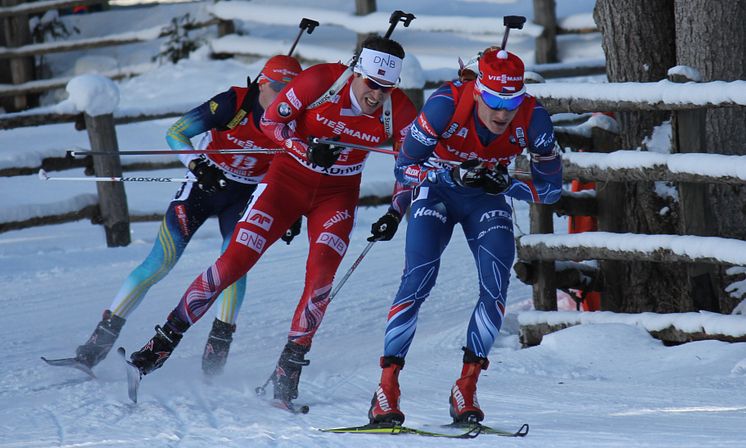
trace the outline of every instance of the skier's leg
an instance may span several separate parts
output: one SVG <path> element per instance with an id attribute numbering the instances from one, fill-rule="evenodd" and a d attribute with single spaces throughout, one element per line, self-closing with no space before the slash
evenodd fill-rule
<path id="1" fill-rule="evenodd" d="M 404 365 L 404 360 L 415 334 L 418 312 L 421 305 L 428 296 L 436 281 L 442 253 L 449 241 L 455 224 L 455 218 L 449 214 L 445 200 L 433 190 L 423 186 L 412 204 L 406 238 L 405 267 L 400 286 L 389 312 L 384 343 L 384 356 L 379 360 L 382 371 L 380 382 L 373 396 L 368 415 L 371 422 L 404 422 L 404 414 L 399 408 L 400 390 L 398 380 L 398 376 Z"/>
<path id="2" fill-rule="evenodd" d="M 246 210 L 236 226 L 230 242 L 225 252 L 205 271 L 197 277 L 187 289 L 176 308 L 172 311 L 163 327 L 156 327 L 156 335 L 140 350 L 132 354 L 131 361 L 145 374 L 160 367 L 170 355 L 184 332 L 204 315 L 221 292 L 240 278 L 254 265 L 270 245 L 274 243 L 297 218 L 300 213 L 291 205 L 292 191 L 284 183 L 278 182 L 259 184 Z M 172 343 L 158 352 L 153 350 L 157 338 L 168 331 L 177 334 L 179 338 L 167 337 Z"/>
<path id="3" fill-rule="evenodd" d="M 463 363 L 460 376 L 451 389 L 450 402 L 450 413 L 455 422 L 477 422 L 485 418 L 477 399 L 477 383 L 480 372 L 487 369 L 489 363 L 487 357 L 502 324 L 505 311 L 507 289 L 515 251 L 511 211 L 503 198 L 485 197 L 475 206 L 463 221 L 463 227 L 477 266 L 479 282 L 479 299 L 470 320 L 467 332 L 467 343 L 464 349 Z"/>
<path id="4" fill-rule="evenodd" d="M 287 343 L 278 361 L 273 380 L 275 398 L 286 403 L 298 396 L 297 390 L 302 367 L 310 363 L 304 357 L 310 348 L 312 340 L 322 321 L 327 307 L 335 273 L 347 249 L 355 217 L 355 209 L 358 199 L 358 190 L 355 188 L 348 191 L 335 194 L 314 204 L 312 209 L 308 214 L 307 225 L 310 245 L 306 268 L 305 287 L 293 317 Z"/>
<path id="5" fill-rule="evenodd" d="M 510 276 L 510 269 L 514 261 L 515 247 L 511 210 L 504 200 L 496 201 L 503 198 L 487 197 L 479 208 L 472 212 L 462 223 L 465 234 L 476 263 L 479 279 L 479 299 L 470 320 L 467 333 L 467 346 L 476 356 L 486 358 L 502 325 L 505 313 L 506 299 Z"/>
<path id="6" fill-rule="evenodd" d="M 419 308 L 429 294 L 436 281 L 440 264 L 440 258 L 451 237 L 456 220 L 448 211 L 446 204 L 436 190 L 422 187 L 417 197 L 412 203 L 406 236 L 405 259 L 405 266 L 400 285 L 388 315 L 384 345 L 384 356 L 405 358 L 415 333 Z"/>
<path id="7" fill-rule="evenodd" d="M 217 316 L 214 321 L 203 352 L 202 365 L 203 372 L 209 376 L 221 374 L 226 363 L 236 326 L 237 315 L 243 301 L 246 287 L 246 276 L 244 275 L 222 292 L 217 299 L 218 307 Z M 222 208 L 218 215 L 220 230 L 223 237 L 222 253 L 228 247 L 237 222 L 256 187 L 255 184 L 241 184 L 231 201 Z"/>
<path id="8" fill-rule="evenodd" d="M 91 368 L 105 358 L 116 340 L 128 316 L 141 302 L 149 289 L 168 274 L 180 257 L 192 236 L 210 215 L 210 210 L 203 207 L 205 193 L 197 189 L 192 189 L 192 184 L 184 183 L 166 211 L 155 242 L 149 254 L 142 263 L 131 272 L 120 288 L 109 308 L 105 310 L 102 318 L 87 341 L 76 349 L 76 358 Z"/>

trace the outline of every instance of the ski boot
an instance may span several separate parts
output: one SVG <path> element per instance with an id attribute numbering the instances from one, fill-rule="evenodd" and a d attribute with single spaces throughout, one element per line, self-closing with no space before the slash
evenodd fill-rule
<path id="1" fill-rule="evenodd" d="M 383 368 L 380 383 L 373 396 L 368 414 L 369 419 L 371 424 L 378 423 L 399 424 L 403 424 L 405 417 L 399 408 L 400 394 L 400 389 L 398 381 L 398 376 L 404 365 L 404 358 L 389 356 L 380 357 L 380 366 Z"/>
<path id="2" fill-rule="evenodd" d="M 310 361 L 304 358 L 305 354 L 309 351 L 308 347 L 302 346 L 293 342 L 288 342 L 284 348 L 278 361 L 275 372 L 272 379 L 274 390 L 274 399 L 278 405 L 285 405 L 288 409 L 292 408 L 291 401 L 298 397 L 298 385 L 302 367 L 310 364 Z"/>
<path id="3" fill-rule="evenodd" d="M 226 323 L 216 318 L 214 322 L 203 353 L 202 364 L 203 373 L 209 377 L 221 374 L 226 363 L 231 343 L 233 339 L 232 336 L 236 329 L 236 325 Z"/>
<path id="4" fill-rule="evenodd" d="M 481 370 L 486 370 L 489 364 L 487 358 L 479 357 L 466 347 L 464 347 L 463 365 L 461 375 L 452 388 L 449 399 L 450 409 L 450 414 L 456 424 L 463 423 L 474 423 L 481 422 L 484 418 L 484 414 L 480 408 L 477 399 L 477 381 Z"/>
<path id="5" fill-rule="evenodd" d="M 102 319 L 97 325 L 90 337 L 84 344 L 77 347 L 75 359 L 86 366 L 92 368 L 105 358 L 118 337 L 121 330 L 126 321 L 125 319 L 115 315 L 109 310 L 105 310 L 103 314 Z"/>
<path id="6" fill-rule="evenodd" d="M 141 375 L 146 375 L 161 367 L 169 357 L 182 338 L 183 332 L 188 329 L 188 325 L 178 320 L 173 320 L 169 319 L 163 327 L 157 325 L 155 328 L 156 334 L 138 351 L 132 353 L 130 357 L 131 363 L 140 370 Z"/>

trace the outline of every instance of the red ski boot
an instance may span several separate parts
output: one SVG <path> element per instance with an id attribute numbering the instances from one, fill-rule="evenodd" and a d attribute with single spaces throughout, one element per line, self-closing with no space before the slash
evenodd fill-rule
<path id="1" fill-rule="evenodd" d="M 478 377 L 481 370 L 486 370 L 489 363 L 487 359 L 476 356 L 471 350 L 464 348 L 464 357 L 461 375 L 452 388 L 449 400 L 450 408 L 450 413 L 455 423 L 473 423 L 482 421 L 484 418 L 484 413 L 480 409 L 476 394 Z"/>
<path id="2" fill-rule="evenodd" d="M 404 358 L 389 356 L 380 358 L 380 364 L 383 369 L 379 386 L 376 390 L 373 396 L 368 414 L 370 423 L 390 423 L 403 424 L 405 417 L 399 408 L 400 390 L 398 380 L 398 376 L 404 364 Z"/>

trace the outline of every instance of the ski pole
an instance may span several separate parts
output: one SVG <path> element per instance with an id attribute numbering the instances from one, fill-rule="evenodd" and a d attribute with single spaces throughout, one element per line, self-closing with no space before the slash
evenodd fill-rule
<path id="1" fill-rule="evenodd" d="M 312 143 L 327 144 L 333 146 L 341 146 L 371 152 L 394 155 L 398 155 L 397 151 L 374 147 L 344 142 L 340 142 L 336 140 L 321 138 L 314 138 Z M 461 162 L 437 158 L 431 158 L 430 160 L 441 163 L 444 163 L 456 165 L 460 164 Z"/>
<path id="2" fill-rule="evenodd" d="M 335 288 L 334 288 L 329 297 L 329 303 L 335 297 L 341 288 L 357 267 L 372 247 L 375 241 L 369 242 L 360 255 L 342 278 Z M 276 375 L 274 371 L 263 384 L 255 388 L 255 394 L 258 396 L 263 396 L 266 392 L 266 388 Z"/>
<path id="3" fill-rule="evenodd" d="M 503 21 L 505 27 L 505 31 L 502 42 L 501 47 L 502 51 L 506 49 L 507 42 L 510 31 L 510 29 L 522 29 L 524 24 L 526 21 L 526 17 L 522 16 L 504 16 Z"/>
<path id="4" fill-rule="evenodd" d="M 374 147 L 349 143 L 323 138 L 313 138 L 313 143 L 327 144 L 335 146 L 342 146 L 355 149 L 378 153 L 394 155 L 398 155 L 397 151 Z M 427 160 L 429 161 L 453 165 L 460 165 L 462 161 L 456 161 L 432 157 Z M 529 176 L 531 175 L 531 173 L 523 170 L 512 169 L 514 170 L 509 170 L 510 174 Z"/>
<path id="5" fill-rule="evenodd" d="M 385 33 L 384 38 L 388 39 L 391 35 L 398 24 L 398 23 L 402 22 L 404 27 L 408 27 L 410 24 L 416 17 L 413 13 L 406 13 L 400 10 L 395 10 L 391 15 L 389 19 L 389 27 Z M 360 49 L 358 49 L 353 56 L 349 64 L 350 68 L 356 65 L 360 54 Z"/>
<path id="6" fill-rule="evenodd" d="M 329 303 L 335 297 L 341 288 L 344 284 L 361 262 L 368 252 L 372 247 L 376 241 L 370 241 L 364 249 L 360 255 L 352 265 L 336 286 L 331 293 L 329 297 Z"/>
<path id="7" fill-rule="evenodd" d="M 402 22 L 404 27 L 408 27 L 412 20 L 416 18 L 415 14 L 409 13 L 405 13 L 400 10 L 395 10 L 391 15 L 389 21 L 390 25 L 387 31 L 384 36 L 387 40 L 391 35 L 399 22 Z"/>
<path id="8" fill-rule="evenodd" d="M 111 152 L 80 150 L 66 150 L 66 157 L 70 158 L 96 155 L 97 156 L 110 156 L 133 155 L 168 155 L 191 154 L 251 154 L 255 153 L 262 154 L 278 154 L 285 151 L 282 149 L 237 149 L 196 150 L 140 150 Z"/>
<path id="9" fill-rule="evenodd" d="M 255 394 L 258 396 L 264 396 L 266 392 L 266 388 L 271 381 L 272 381 L 275 376 L 275 371 L 273 371 L 271 375 L 269 377 L 264 383 L 264 384 L 255 388 Z"/>
<path id="10" fill-rule="evenodd" d="M 41 180 L 50 181 L 79 181 L 102 182 L 147 182 L 162 183 L 175 182 L 179 183 L 188 182 L 195 182 L 195 179 L 185 178 L 150 177 L 144 177 L 140 176 L 136 177 L 69 177 L 50 177 L 44 169 L 40 169 L 38 175 Z"/>
<path id="11" fill-rule="evenodd" d="M 310 35 L 314 31 L 315 27 L 320 26 L 318 21 L 306 18 L 303 18 L 299 25 L 300 30 L 287 55 L 291 57 L 295 48 L 304 32 L 305 31 Z"/>

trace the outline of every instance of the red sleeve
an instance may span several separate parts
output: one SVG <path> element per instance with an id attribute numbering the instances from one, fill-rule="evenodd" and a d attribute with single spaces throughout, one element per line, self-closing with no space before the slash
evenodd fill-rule
<path id="1" fill-rule="evenodd" d="M 414 105 L 404 92 L 397 89 L 394 94 L 393 100 L 394 133 L 392 136 L 394 150 L 399 151 L 410 128 L 417 116 L 417 111 Z M 394 187 L 390 209 L 396 211 L 400 217 L 405 214 L 411 202 L 413 186 L 406 186 L 396 180 Z"/>
<path id="2" fill-rule="evenodd" d="M 261 121 L 261 131 L 281 147 L 300 156 L 305 156 L 307 146 L 303 139 L 298 137 L 290 123 L 298 118 L 306 111 L 306 107 L 322 96 L 344 70 L 346 66 L 336 63 L 330 64 L 319 64 L 306 69 L 291 81 L 280 93 L 269 107 L 265 111 Z"/>
<path id="3" fill-rule="evenodd" d="M 398 151 L 403 142 L 405 137 L 409 131 L 411 125 L 417 116 L 417 110 L 412 102 L 403 91 L 396 89 L 392 95 L 394 126 L 394 132 L 392 138 L 394 151 Z"/>

